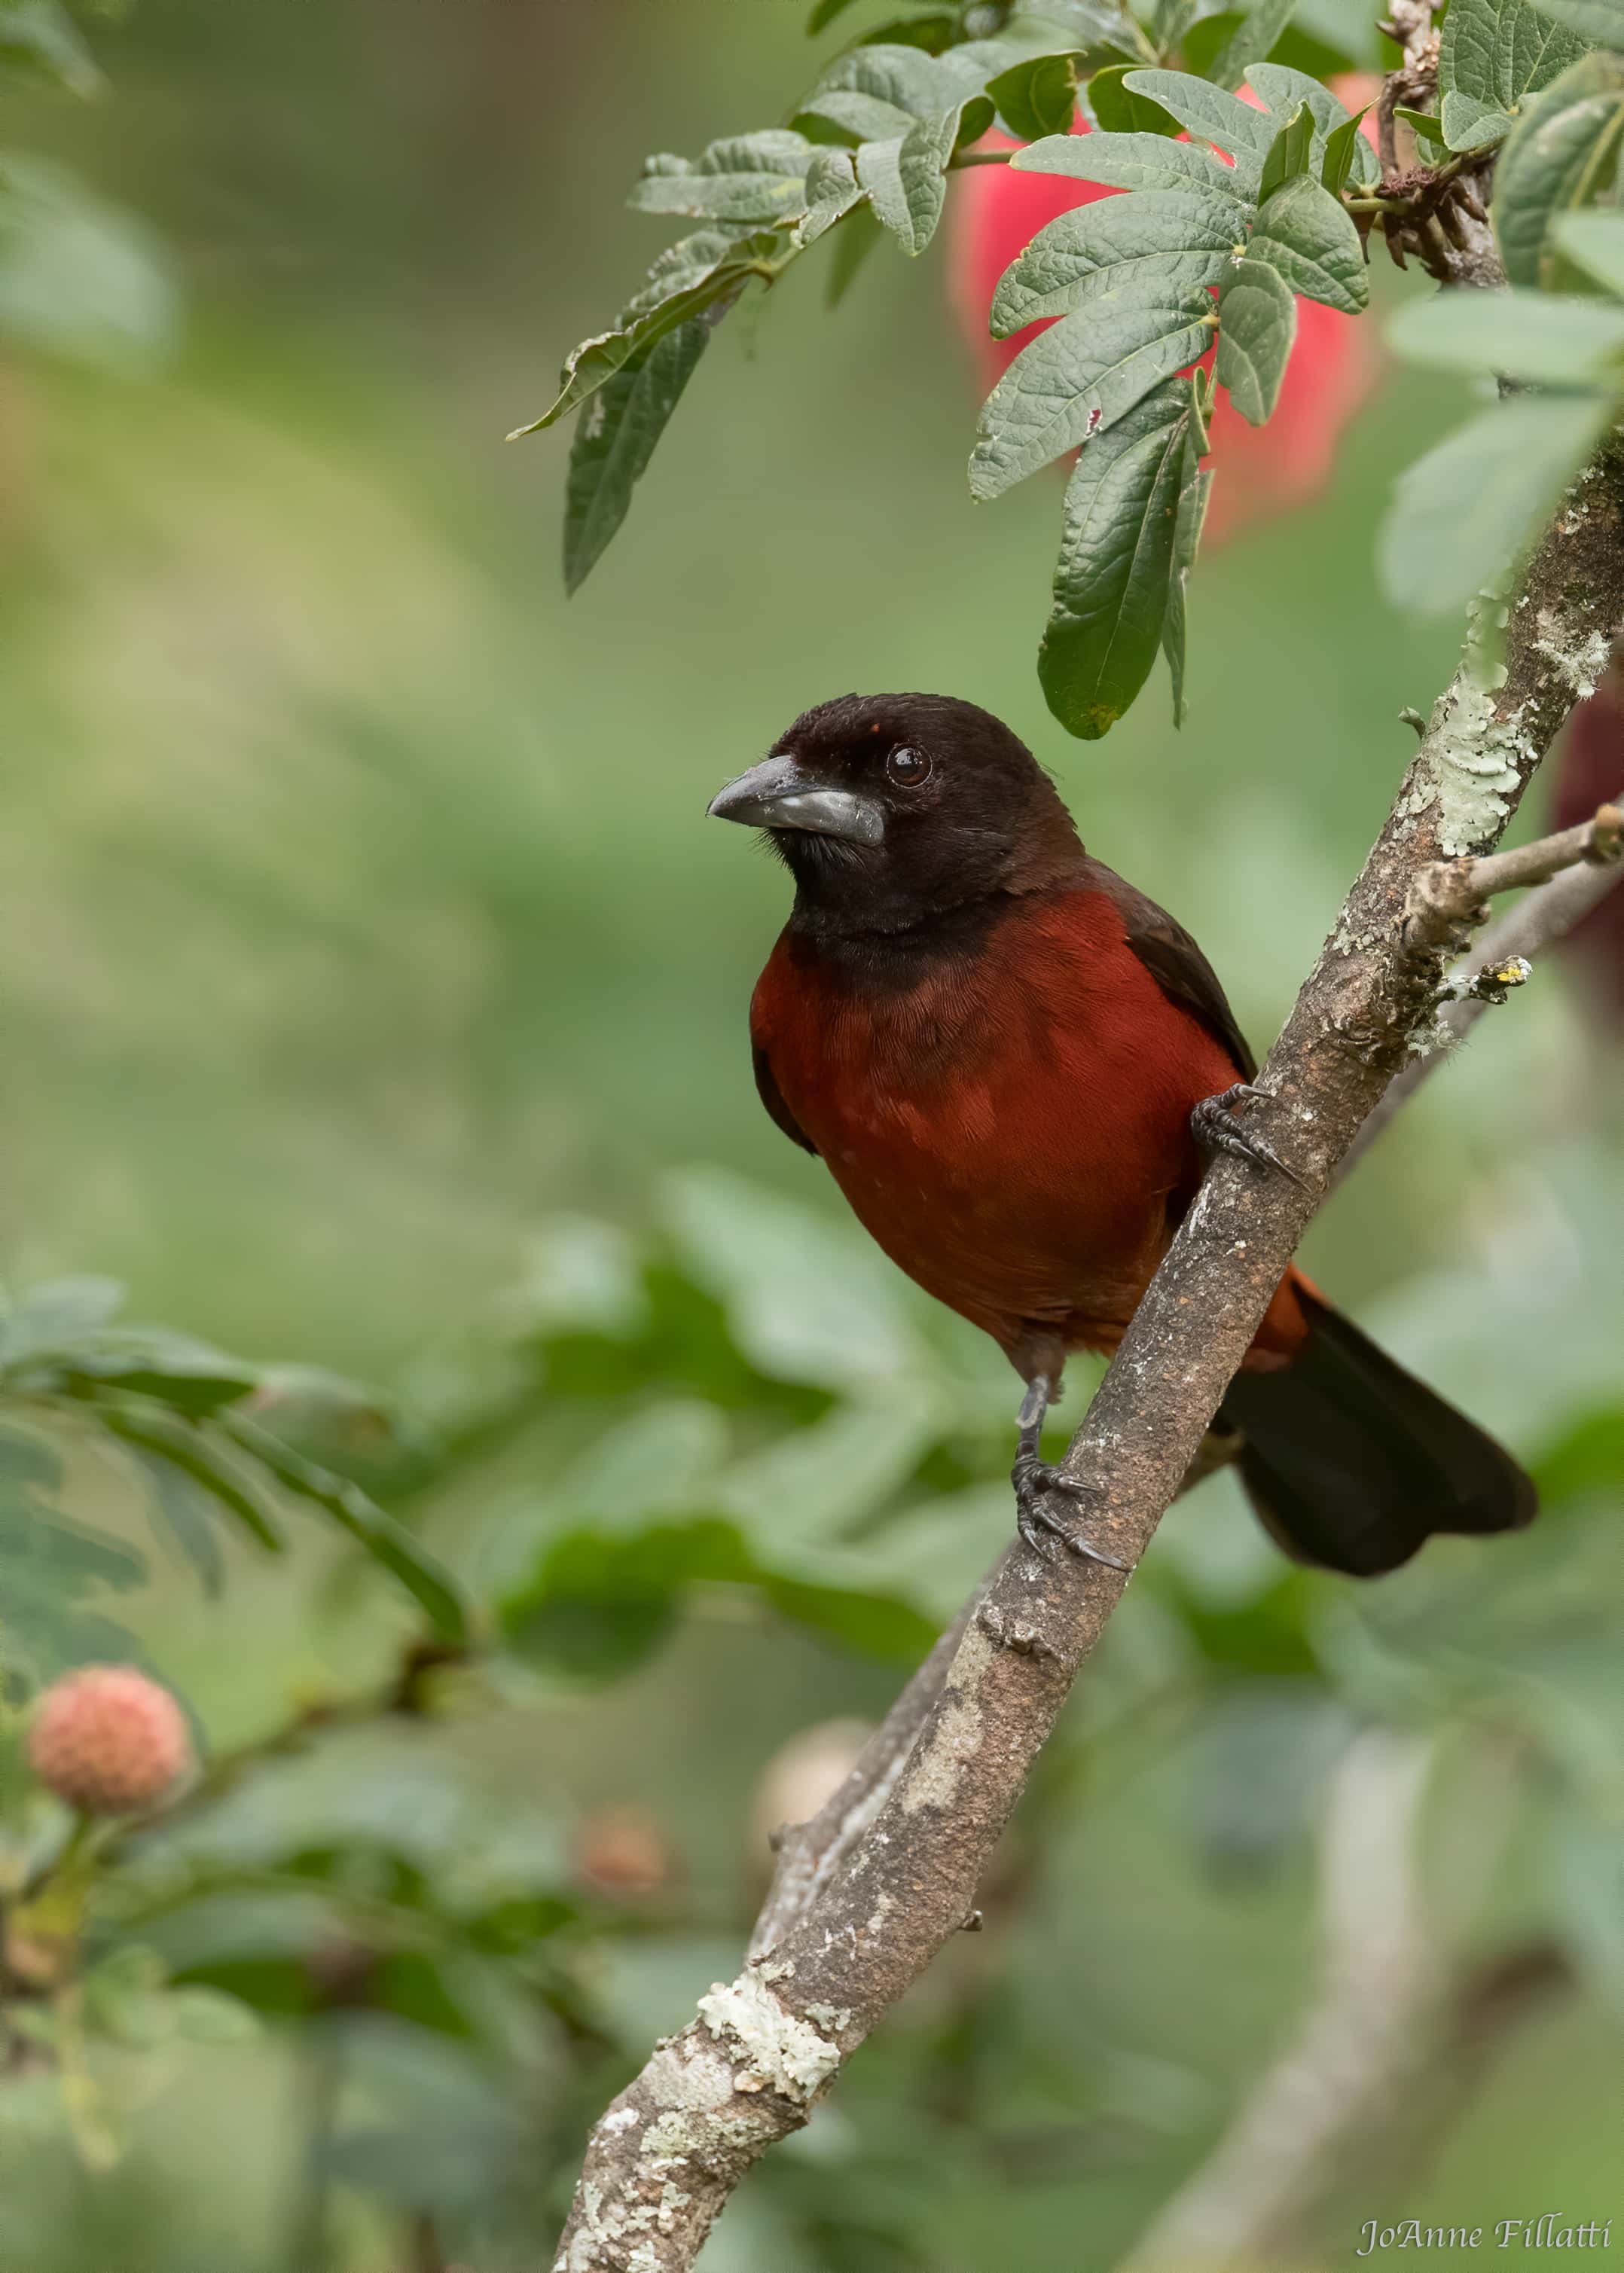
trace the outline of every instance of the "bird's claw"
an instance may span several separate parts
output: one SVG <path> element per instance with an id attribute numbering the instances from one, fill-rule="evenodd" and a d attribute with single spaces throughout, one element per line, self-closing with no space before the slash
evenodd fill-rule
<path id="1" fill-rule="evenodd" d="M 1206 1152 L 1222 1152 L 1247 1160 L 1254 1167 L 1274 1171 L 1300 1184 L 1302 1180 L 1259 1135 L 1248 1132 L 1234 1116 L 1237 1106 L 1267 1097 L 1267 1093 L 1244 1081 L 1199 1102 L 1191 1113 L 1190 1126 L 1197 1144 Z"/>
<path id="2" fill-rule="evenodd" d="M 1046 1504 L 1046 1496 L 1057 1493 L 1083 1503 L 1090 1497 L 1088 1488 L 1066 1476 L 1059 1468 L 1024 1453 L 1017 1459 L 1011 1477 L 1017 1500 L 1019 1533 L 1026 1545 L 1045 1560 L 1052 1559 L 1057 1543 L 1076 1556 L 1123 1572 L 1130 1567 L 1094 1546 L 1079 1528 L 1076 1518 L 1070 1519 Z"/>

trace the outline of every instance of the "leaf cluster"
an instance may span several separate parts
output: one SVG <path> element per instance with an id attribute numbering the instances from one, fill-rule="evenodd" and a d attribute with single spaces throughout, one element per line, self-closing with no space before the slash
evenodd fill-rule
<path id="1" fill-rule="evenodd" d="M 1027 146 L 1012 162 L 1136 192 L 1069 216 L 1041 233 L 1004 278 L 992 316 L 995 333 L 1053 325 L 1020 356 L 983 409 L 970 470 L 973 494 L 989 499 L 1071 449 L 1085 449 L 1065 508 L 1052 616 L 1039 669 L 1051 708 L 1073 733 L 1098 736 L 1127 708 L 1164 647 L 1182 718 L 1185 596 L 1207 501 L 1208 382 L 1177 378 L 1217 345 L 1215 379 L 1254 424 L 1273 411 L 1295 334 L 1298 293 L 1353 312 L 1365 304 L 1363 248 L 1341 193 L 1368 183 L 1373 162 L 1354 122 L 1315 76 L 1281 58 L 1296 52 L 1320 69 L 1350 59 L 1309 42 L 1293 49 L 1292 0 L 1224 11 L 1181 2 L 1135 13 L 1117 0 L 1019 0 L 894 19 L 841 53 L 781 126 L 712 142 L 697 158 L 652 156 L 629 200 L 638 211 L 683 215 L 705 226 L 661 255 L 613 326 L 572 351 L 553 403 L 520 434 L 538 431 L 583 405 L 567 485 L 564 577 L 573 591 L 602 554 L 716 326 L 754 283 L 770 289 L 809 247 L 831 240 L 831 302 L 883 236 L 917 256 L 936 235 L 952 170 L 1006 155 L 974 147 L 994 124 Z M 1081 101 L 1094 131 L 1084 143 L 1070 134 Z M 821 5 L 815 32 L 846 11 Z"/>
<path id="2" fill-rule="evenodd" d="M 98 195 L 71 169 L 56 162 L 0 149 L 0 336 L 25 349 L 118 367 L 148 367 L 172 347 L 178 329 L 180 295 L 169 259 L 155 235 L 136 216 Z M 105 92 L 105 81 L 71 13 L 56 0 L 0 0 L 0 89 L 42 89 L 71 98 L 93 101 Z"/>
<path id="3" fill-rule="evenodd" d="M 138 1549 L 61 1514 L 65 1451 L 94 1449 L 109 1458 L 142 1495 L 151 1519 L 211 1594 L 219 1593 L 227 1572 L 223 1541 L 233 1534 L 272 1553 L 285 1549 L 287 1508 L 298 1504 L 348 1534 L 410 1591 L 442 1633 L 461 1637 L 466 1616 L 457 1587 L 430 1555 L 353 1480 L 311 1455 L 292 1433 L 320 1424 L 337 1437 L 359 1420 L 370 1429 L 388 1425 L 377 1400 L 350 1384 L 241 1362 L 182 1334 L 122 1322 L 123 1289 L 109 1279 L 79 1277 L 43 1283 L 0 1315 L 0 1671 L 12 1692 L 26 1692 L 76 1663 L 139 1656 L 130 1635 L 93 1607 L 102 1594 L 139 1585 L 147 1567 Z"/>

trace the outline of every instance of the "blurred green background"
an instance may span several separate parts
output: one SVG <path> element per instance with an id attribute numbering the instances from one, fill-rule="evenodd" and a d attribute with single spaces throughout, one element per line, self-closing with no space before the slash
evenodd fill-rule
<path id="1" fill-rule="evenodd" d="M 775 0 L 150 0 L 92 28 L 109 100 L 9 93 L 0 136 L 146 219 L 184 296 L 175 350 L 99 364 L 14 347 L 0 359 L 0 1019 L 7 1082 L 0 1245 L 12 1282 L 94 1270 L 126 1280 L 134 1309 L 258 1358 L 376 1381 L 431 1433 L 439 1416 L 501 1405 L 413 1490 L 428 1536 L 475 1587 L 506 1580 L 568 1519 L 627 1505 L 568 1461 L 653 1409 L 656 1443 L 628 1457 L 640 1509 L 692 1505 L 710 1489 L 672 1482 L 671 1425 L 702 1438 L 718 1414 L 732 1452 L 864 1403 L 821 1359 L 763 1355 L 749 1305 L 783 1242 L 958 1401 L 882 1462 L 867 1538 L 839 1551 L 938 1616 L 999 1543 L 1010 1379 L 849 1246 L 831 1189 L 761 1113 L 743 1030 L 785 881 L 736 832 L 705 828 L 710 793 L 803 707 L 845 688 L 939 688 L 999 712 L 1056 769 L 1092 844 L 1200 936 L 1259 1044 L 1277 1024 L 1386 806 L 1456 627 L 1405 621 L 1380 601 L 1372 531 L 1397 471 L 1460 413 L 1459 392 L 1396 371 L 1348 431 L 1329 494 L 1204 559 L 1192 595 L 1192 720 L 1181 736 L 1154 688 L 1106 743 L 1071 746 L 1044 715 L 1034 675 L 1058 486 L 974 506 L 962 477 L 975 399 L 942 250 L 875 257 L 833 319 L 800 270 L 720 334 L 641 489 L 627 531 L 567 607 L 556 562 L 567 440 L 502 434 L 541 408 L 561 352 L 620 303 L 662 240 L 658 223 L 620 209 L 647 148 L 686 149 L 775 117 L 813 74 L 803 10 Z M 1558 980 L 1544 973 L 1434 1084 L 1314 1229 L 1308 1267 L 1402 1354 L 1546 1464 L 1560 1489 L 1546 1531 L 1490 1557 L 1447 1549 L 1351 1605 L 1352 1589 L 1281 1574 L 1220 1482 L 1171 1518 L 1035 1798 L 987 1957 L 957 1954 L 862 2057 L 808 2134 L 741 2196 L 705 2258 L 730 2267 L 1092 2273 L 1112 2263 L 1222 2130 L 1310 1994 L 1316 1929 L 1311 1824 L 1330 1765 L 1357 1722 L 1419 1726 L 1439 1747 L 1440 1935 L 1453 1953 L 1555 1929 L 1593 1969 L 1539 2007 L 1433 2156 L 1395 2153 L 1316 2244 L 1312 2262 L 1352 2264 L 1365 2217 L 1620 2217 L 1619 2015 L 1624 1996 L 1624 1718 L 1616 1695 L 1624 1319 L 1616 1088 Z M 459 2029 L 406 2000 L 145 2069 L 115 2167 L 89 2172 L 38 2112 L 8 2139 L 0 2103 L 0 2262 L 212 2272 L 470 2263 L 481 2273 L 542 2262 L 583 2127 L 656 2029 L 734 1965 L 761 1860 L 746 1861 L 752 1792 L 778 1746 L 828 1717 L 883 1711 L 898 1666 L 726 1585 L 702 1587 L 664 1647 L 606 1688 L 558 1665 L 495 1679 L 483 1711 L 387 1740 L 335 1736 L 263 1806 L 293 1811 L 304 1847 L 387 1819 L 464 1857 L 492 1822 L 531 1822 L 540 1877 L 576 1884 L 605 1809 L 655 1842 L 646 1895 L 615 1889 L 578 1960 L 594 2018 Z M 233 1553 L 229 1587 L 206 1601 L 172 1559 L 128 1613 L 217 1746 L 246 1741 L 315 1696 L 377 1678 L 408 1623 L 387 1587 L 306 1538 L 278 1567 Z M 726 1323 L 659 1337 L 620 1376 L 594 1334 L 613 1344 L 620 1233 Z M 1580 1790 L 1598 1861 L 1576 1895 L 1560 1817 Z M 312 2108 L 342 2147 L 308 2224 Z M 172 1960 L 249 1992 L 195 1935 Z M 84 1493 L 132 1535 L 141 1522 L 105 1478 Z M 730 1334 L 742 1356 L 670 1357 Z M 878 1520 L 928 1498 L 926 1531 Z"/>

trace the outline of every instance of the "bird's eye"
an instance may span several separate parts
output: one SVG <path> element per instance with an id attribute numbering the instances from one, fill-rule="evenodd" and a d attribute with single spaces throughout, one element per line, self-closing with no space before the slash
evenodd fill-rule
<path id="1" fill-rule="evenodd" d="M 910 788 L 922 784 L 930 775 L 932 769 L 929 757 L 916 748 L 905 746 L 891 750 L 886 761 L 885 770 L 889 781 L 895 785 Z"/>

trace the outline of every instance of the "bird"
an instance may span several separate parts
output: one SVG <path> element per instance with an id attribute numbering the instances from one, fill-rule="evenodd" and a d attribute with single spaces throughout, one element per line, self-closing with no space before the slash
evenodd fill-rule
<path id="1" fill-rule="evenodd" d="M 1041 1458 L 1041 1432 L 1071 1351 L 1113 1352 L 1197 1192 L 1215 1145 L 1278 1170 L 1272 1149 L 1241 1124 L 1256 1065 L 1211 964 L 1174 918 L 1088 852 L 1053 779 L 1014 732 L 985 709 L 953 696 L 905 693 L 840 696 L 809 709 L 709 804 L 709 815 L 759 829 L 793 879 L 793 907 L 754 989 L 749 1022 L 756 1083 L 764 1108 L 787 1138 L 823 1161 L 861 1224 L 904 1273 L 996 1342 L 1023 1381 L 1012 1477 L 1019 1534 L 1034 1551 L 1115 1562 L 1088 1534 L 1087 1491 Z M 1298 1561 L 1365 1578 L 1397 1569 L 1434 1534 L 1492 1534 L 1527 1525 L 1538 1507 L 1532 1480 L 1491 1436 L 1379 1348 L 1293 1264 L 1282 1279 L 1218 1414 L 1252 1505 L 1275 1542 Z"/>

